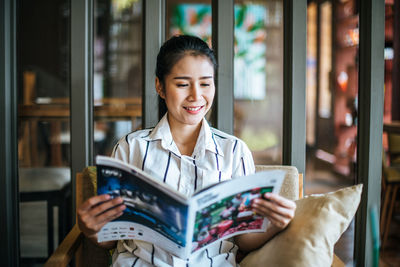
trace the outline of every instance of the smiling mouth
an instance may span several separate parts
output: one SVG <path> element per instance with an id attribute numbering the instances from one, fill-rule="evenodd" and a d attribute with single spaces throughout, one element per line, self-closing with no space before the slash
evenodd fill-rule
<path id="1" fill-rule="evenodd" d="M 184 107 L 186 110 L 191 111 L 198 111 L 205 106 L 199 106 L 197 107 Z"/>

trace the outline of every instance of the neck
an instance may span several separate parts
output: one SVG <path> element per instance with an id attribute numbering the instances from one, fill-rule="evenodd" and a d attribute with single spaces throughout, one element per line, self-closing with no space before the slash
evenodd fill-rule
<path id="1" fill-rule="evenodd" d="M 169 123 L 172 137 L 179 150 L 182 155 L 186 155 L 191 156 L 193 153 L 197 140 L 200 130 L 202 126 L 202 122 L 201 122 L 197 125 L 176 125 L 173 123 Z"/>

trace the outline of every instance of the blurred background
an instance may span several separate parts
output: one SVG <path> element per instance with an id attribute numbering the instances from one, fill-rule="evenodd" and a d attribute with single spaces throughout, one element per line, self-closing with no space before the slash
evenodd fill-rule
<path id="1" fill-rule="evenodd" d="M 23 266 L 40 266 L 57 246 L 71 227 L 71 194 L 70 80 L 70 0 L 44 0 L 39 2 L 18 0 L 17 19 L 17 62 L 19 91 L 18 124 L 18 152 L 21 201 L 20 205 L 21 259 Z M 306 125 L 306 154 L 305 194 L 329 192 L 354 183 L 357 165 L 358 74 L 359 12 L 356 0 L 308 0 L 307 17 L 307 33 Z M 255 164 L 282 165 L 283 85 L 283 0 L 252 1 L 235 0 L 234 13 L 234 134 L 246 142 L 254 155 Z M 128 133 L 142 128 L 143 60 L 143 0 L 94 0 L 93 78 L 94 110 L 94 155 L 109 155 L 118 139 Z M 385 88 L 383 148 L 390 153 L 389 138 L 400 119 L 399 96 L 399 76 L 392 75 L 393 63 L 399 61 L 399 45 L 393 36 L 399 37 L 399 8 L 399 0 L 385 0 Z M 212 28 L 211 0 L 166 0 L 165 32 L 166 38 L 179 34 L 197 35 L 211 46 Z M 386 243 L 381 255 L 382 266 L 400 266 L 400 222 L 398 197 L 394 196 L 394 206 Z M 349 266 L 353 266 L 354 221 L 337 245 L 335 252 Z M 388 155 L 387 165 L 394 164 L 395 154 Z"/>

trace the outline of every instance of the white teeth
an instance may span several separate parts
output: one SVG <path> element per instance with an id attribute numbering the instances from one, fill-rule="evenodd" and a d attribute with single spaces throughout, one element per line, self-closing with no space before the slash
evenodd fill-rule
<path id="1" fill-rule="evenodd" d="M 193 108 L 189 107 L 185 107 L 187 110 L 192 111 L 196 111 L 200 109 L 201 109 L 201 107 L 197 107 Z"/>

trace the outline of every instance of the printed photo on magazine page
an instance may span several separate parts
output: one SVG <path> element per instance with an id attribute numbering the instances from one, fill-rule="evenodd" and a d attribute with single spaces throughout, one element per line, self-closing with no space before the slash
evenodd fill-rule
<path id="1" fill-rule="evenodd" d="M 273 186 L 256 188 L 228 196 L 196 212 L 192 251 L 193 252 L 213 242 L 226 236 L 231 236 L 236 235 L 242 232 L 248 232 L 248 230 L 262 231 L 263 229 L 264 218 L 254 213 L 251 209 L 251 205 L 252 201 L 260 197 L 265 193 L 273 191 Z"/>
<path id="2" fill-rule="evenodd" d="M 108 194 L 114 197 L 121 196 L 127 208 L 124 211 L 123 215 L 112 222 L 132 222 L 147 228 L 148 231 L 156 231 L 180 246 L 185 246 L 186 236 L 186 220 L 188 212 L 188 206 L 172 198 L 162 190 L 149 184 L 129 173 L 116 168 L 104 166 L 98 166 L 98 171 L 103 172 L 98 178 L 98 194 Z M 137 231 L 134 226 L 128 227 L 120 224 L 121 227 L 108 228 L 106 227 L 99 233 L 104 241 L 119 239 L 141 239 L 146 240 L 145 235 L 147 231 Z"/>

